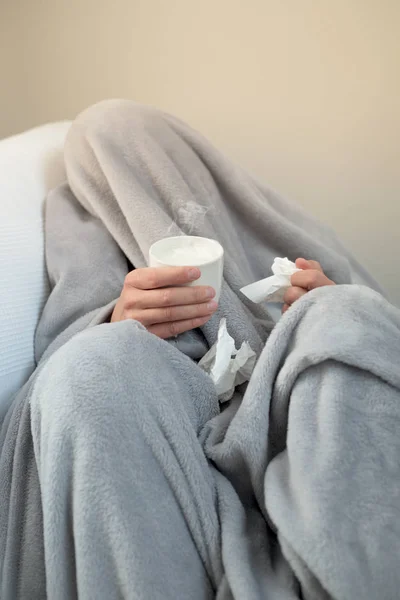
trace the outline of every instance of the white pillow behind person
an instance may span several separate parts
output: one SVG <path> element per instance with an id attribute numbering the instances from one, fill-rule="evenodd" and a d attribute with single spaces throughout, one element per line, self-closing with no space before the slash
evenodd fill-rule
<path id="1" fill-rule="evenodd" d="M 34 354 L 34 333 L 44 303 L 48 293 L 48 284 L 44 259 L 43 204 L 48 191 L 65 179 L 62 152 L 65 137 L 70 125 L 67 121 L 42 126 L 0 141 L 0 423 L 14 394 L 26 381 L 35 367 Z"/>

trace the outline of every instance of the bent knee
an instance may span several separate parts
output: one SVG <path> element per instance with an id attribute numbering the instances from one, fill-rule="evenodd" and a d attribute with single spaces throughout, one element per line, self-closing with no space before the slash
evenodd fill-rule
<path id="1" fill-rule="evenodd" d="M 100 403 L 100 397 L 97 391 L 113 388 L 118 384 L 124 364 L 129 361 L 131 375 L 142 373 L 141 357 L 146 356 L 156 351 L 158 339 L 149 333 L 138 322 L 128 320 L 119 323 L 111 324 L 105 324 L 90 328 L 76 335 L 52 355 L 41 368 L 34 386 L 34 398 L 39 400 L 42 405 L 51 404 L 52 410 L 61 410 L 81 407 L 81 403 Z"/>
<path id="2" fill-rule="evenodd" d="M 161 403 L 167 398 L 171 409 L 175 398 L 187 398 L 188 408 L 192 398 L 197 395 L 202 396 L 202 404 L 207 408 L 206 412 L 213 412 L 216 401 L 215 391 L 210 378 L 187 357 L 173 346 L 150 333 L 137 322 L 129 320 L 122 322 L 97 326 L 78 334 L 52 355 L 42 367 L 35 384 L 31 404 L 41 413 L 45 412 L 79 425 L 82 419 L 99 419 L 102 413 L 112 420 L 117 412 L 124 409 L 124 405 Z"/>
<path id="3" fill-rule="evenodd" d="M 89 328 L 77 334 L 54 353 L 44 366 L 44 371 L 55 377 L 65 374 L 76 382 L 82 384 L 91 378 L 112 377 L 119 364 L 126 361 L 127 355 L 134 371 L 137 364 L 141 362 L 141 358 L 157 351 L 159 346 L 162 342 L 155 336 L 151 334 L 138 322 L 131 320 L 127 320 L 116 323 L 108 323 Z"/>
<path id="4" fill-rule="evenodd" d="M 304 297 L 308 303 L 310 309 L 317 313 L 327 313 L 338 312 L 342 315 L 348 314 L 350 317 L 354 312 L 358 315 L 362 312 L 373 314 L 375 311 L 378 315 L 384 313 L 390 306 L 386 299 L 379 293 L 372 289 L 362 285 L 349 284 L 341 285 L 320 287 L 310 292 Z"/>

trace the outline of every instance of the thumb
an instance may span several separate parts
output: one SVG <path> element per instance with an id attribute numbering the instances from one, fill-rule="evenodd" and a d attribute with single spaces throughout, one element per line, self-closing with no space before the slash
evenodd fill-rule
<path id="1" fill-rule="evenodd" d="M 303 258 L 297 258 L 295 262 L 297 268 L 304 270 L 311 269 L 313 268 L 309 261 Z"/>

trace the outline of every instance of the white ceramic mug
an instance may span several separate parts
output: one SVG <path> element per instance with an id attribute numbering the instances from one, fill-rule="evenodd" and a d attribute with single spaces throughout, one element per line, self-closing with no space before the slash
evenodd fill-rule
<path id="1" fill-rule="evenodd" d="M 149 267 L 156 267 L 179 266 L 191 266 L 199 268 L 201 274 L 200 278 L 186 285 L 204 285 L 214 287 L 216 294 L 215 298 L 217 302 L 220 296 L 223 274 L 224 252 L 223 247 L 215 240 L 207 238 L 195 236 L 177 236 L 162 239 L 153 244 L 150 248 L 149 253 Z"/>

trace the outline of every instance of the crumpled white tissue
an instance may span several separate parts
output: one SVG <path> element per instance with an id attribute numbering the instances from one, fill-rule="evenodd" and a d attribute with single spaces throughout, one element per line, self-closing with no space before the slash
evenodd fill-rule
<path id="1" fill-rule="evenodd" d="M 217 341 L 203 357 L 198 364 L 202 369 L 208 373 L 213 381 L 216 388 L 219 400 L 224 402 L 232 398 L 235 387 L 249 380 L 256 362 L 256 354 L 251 348 L 248 342 L 243 342 L 239 350 L 236 349 L 235 342 L 233 338 L 228 333 L 226 325 L 226 319 L 222 318 L 219 327 Z"/>
<path id="2" fill-rule="evenodd" d="M 258 281 L 244 287 L 240 290 L 245 296 L 255 303 L 260 303 L 264 301 L 269 302 L 283 302 L 283 297 L 286 291 L 291 285 L 291 276 L 296 272 L 301 270 L 296 267 L 295 263 L 286 258 L 282 258 L 276 257 L 271 268 L 274 275 Z"/>

